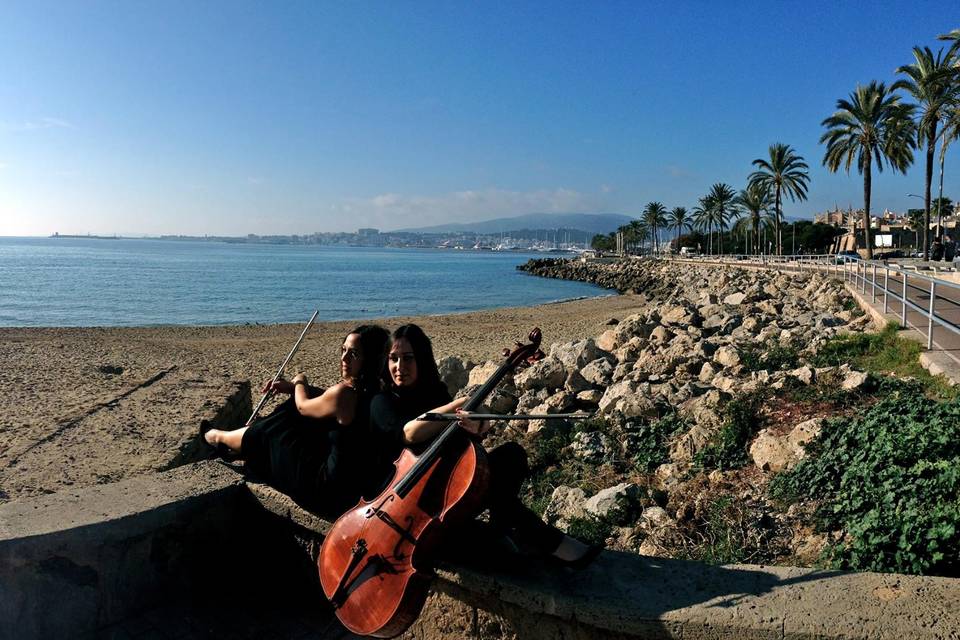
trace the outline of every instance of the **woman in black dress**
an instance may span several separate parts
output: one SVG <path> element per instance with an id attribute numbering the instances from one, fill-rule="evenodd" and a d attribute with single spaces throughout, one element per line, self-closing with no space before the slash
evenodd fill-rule
<path id="1" fill-rule="evenodd" d="M 380 390 L 385 351 L 390 336 L 384 328 L 373 325 L 362 325 L 350 332 L 341 345 L 340 367 L 341 381 L 322 392 L 309 386 L 305 374 L 299 373 L 290 381 L 280 380 L 272 384 L 275 392 L 289 394 L 291 398 L 279 405 L 270 415 L 255 422 L 251 426 L 229 431 L 202 429 L 205 442 L 219 450 L 226 449 L 243 459 L 250 471 L 310 510 L 329 517 L 339 515 L 360 498 L 359 449 L 369 417 L 369 405 L 373 396 Z"/>
<path id="2" fill-rule="evenodd" d="M 393 475 L 392 463 L 406 446 L 419 455 L 448 423 L 414 419 L 426 412 L 444 413 L 459 412 L 467 397 L 452 400 L 446 386 L 440 379 L 430 340 L 416 324 L 400 326 L 393 334 L 393 341 L 387 357 L 388 380 L 385 391 L 374 398 L 371 404 L 371 430 L 379 452 L 376 463 L 375 481 L 364 488 L 367 496 L 376 496 L 388 484 Z M 518 444 L 511 441 L 488 452 L 489 484 L 485 506 L 490 510 L 490 521 L 495 530 L 509 537 L 518 546 L 573 568 L 581 568 L 593 560 L 603 548 L 586 545 L 544 522 L 533 512 L 524 506 L 519 498 L 521 485 L 529 473 L 526 451 Z M 489 427 L 486 423 L 473 420 L 465 413 L 459 422 L 466 432 L 475 436 L 483 435 Z"/>

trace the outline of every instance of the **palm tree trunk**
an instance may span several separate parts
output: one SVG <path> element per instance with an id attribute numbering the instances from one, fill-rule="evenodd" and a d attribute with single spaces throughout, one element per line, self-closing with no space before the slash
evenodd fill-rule
<path id="1" fill-rule="evenodd" d="M 777 184 L 776 191 L 776 233 L 777 255 L 782 255 L 782 222 L 781 199 L 781 188 L 779 184 Z"/>
<path id="2" fill-rule="evenodd" d="M 873 253 L 870 222 L 870 204 L 872 180 L 871 171 L 871 156 L 865 152 L 864 156 L 865 160 L 863 173 L 864 177 L 864 231 L 867 259 L 872 261 L 873 257 Z"/>
<path id="3" fill-rule="evenodd" d="M 933 167 L 936 139 L 936 124 L 935 122 L 927 137 L 926 160 L 925 189 L 925 203 L 924 226 L 923 240 L 924 246 L 924 256 L 926 260 L 930 260 L 930 240 L 929 235 L 931 204 L 931 188 L 933 176 Z"/>

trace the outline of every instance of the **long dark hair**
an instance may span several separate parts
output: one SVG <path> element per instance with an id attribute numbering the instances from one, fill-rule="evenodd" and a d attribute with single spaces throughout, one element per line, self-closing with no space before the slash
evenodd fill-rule
<path id="1" fill-rule="evenodd" d="M 415 324 L 407 324 L 399 327 L 394 331 L 392 337 L 394 342 L 400 339 L 406 339 L 412 347 L 417 367 L 417 377 L 415 383 L 417 387 L 430 389 L 442 384 L 430 340 L 419 326 Z M 384 367 L 384 376 L 391 388 L 395 387 L 387 369 Z"/>
<path id="2" fill-rule="evenodd" d="M 359 336 L 360 346 L 362 350 L 363 362 L 360 372 L 355 381 L 357 391 L 363 394 L 373 395 L 381 391 L 381 373 L 384 368 L 388 343 L 390 338 L 387 330 L 377 325 L 366 325 L 361 325 L 350 331 L 347 335 L 355 334 Z"/>

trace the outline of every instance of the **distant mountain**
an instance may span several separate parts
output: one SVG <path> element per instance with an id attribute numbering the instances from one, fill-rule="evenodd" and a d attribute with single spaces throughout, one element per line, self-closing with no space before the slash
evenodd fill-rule
<path id="1" fill-rule="evenodd" d="M 626 215 L 609 213 L 590 214 L 582 213 L 534 213 L 514 217 L 502 218 L 470 223 L 451 223 L 427 227 L 398 229 L 397 231 L 419 233 L 438 233 L 463 232 L 485 234 L 505 233 L 533 229 L 574 229 L 596 234 L 606 234 L 629 222 L 634 219 Z"/>

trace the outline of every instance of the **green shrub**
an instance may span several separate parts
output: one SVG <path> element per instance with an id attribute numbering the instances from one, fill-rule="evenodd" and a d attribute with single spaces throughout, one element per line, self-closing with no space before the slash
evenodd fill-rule
<path id="1" fill-rule="evenodd" d="M 737 346 L 741 361 L 741 363 L 747 371 L 759 371 L 764 370 L 772 372 L 795 368 L 799 360 L 799 349 L 796 343 L 782 344 L 778 341 L 768 340 L 763 343 L 744 343 Z"/>
<path id="2" fill-rule="evenodd" d="M 574 518 L 570 520 L 567 532 L 570 536 L 588 544 L 592 544 L 603 545 L 611 534 L 612 526 L 608 521 L 595 517 L 590 516 L 583 518 Z"/>
<path id="3" fill-rule="evenodd" d="M 645 473 L 651 472 L 657 467 L 669 461 L 669 452 L 668 443 L 671 436 L 687 428 L 687 424 L 679 414 L 674 412 L 652 423 L 640 425 L 626 435 L 627 442 L 631 453 L 635 468 L 639 471 Z"/>
<path id="4" fill-rule="evenodd" d="M 694 462 L 699 467 L 709 470 L 717 469 L 722 470 L 732 469 L 741 467 L 747 463 L 747 446 L 759 430 L 760 426 L 759 410 L 766 394 L 762 393 L 752 393 L 735 398 L 726 403 L 723 408 L 724 422 L 720 430 L 711 440 L 706 447 L 695 455 Z"/>
<path id="5" fill-rule="evenodd" d="M 915 378 L 923 384 L 929 394 L 946 399 L 958 397 L 960 390 L 950 387 L 942 378 L 932 376 L 919 364 L 919 355 L 922 349 L 920 343 L 898 336 L 899 324 L 891 322 L 880 333 L 861 333 L 835 336 L 823 344 L 811 359 L 812 364 L 817 367 L 850 365 L 857 369 L 882 374 L 891 374 L 901 377 Z"/>
<path id="6" fill-rule="evenodd" d="M 793 471 L 774 477 L 769 490 L 774 499 L 789 502 L 802 498 L 818 499 L 817 519 L 821 530 L 846 532 L 845 539 L 828 550 L 832 565 L 841 568 L 921 574 L 957 575 L 960 570 L 960 398 L 941 403 L 924 396 L 924 386 L 916 382 L 886 381 L 879 390 L 885 397 L 858 417 L 828 420 L 820 437 L 807 448 L 808 456 Z"/>

